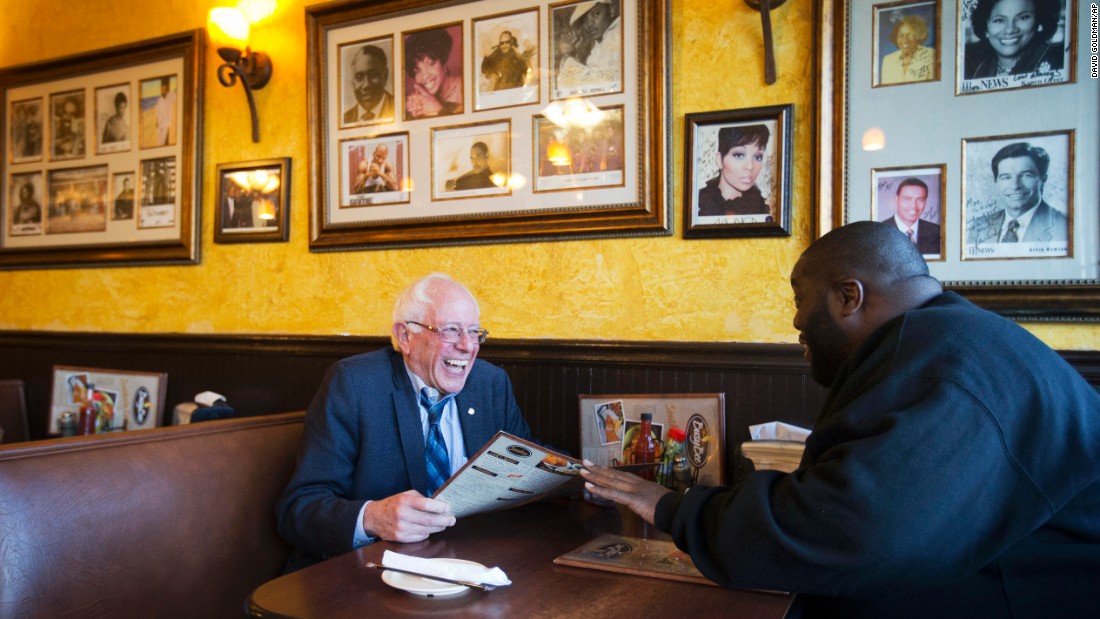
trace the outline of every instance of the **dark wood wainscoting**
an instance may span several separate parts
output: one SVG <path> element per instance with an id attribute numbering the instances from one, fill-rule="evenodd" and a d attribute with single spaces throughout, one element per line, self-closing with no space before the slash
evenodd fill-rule
<path id="1" fill-rule="evenodd" d="M 748 439 L 747 425 L 774 420 L 809 426 L 825 392 L 812 381 L 798 345 L 705 343 L 662 343 L 493 339 L 482 347 L 480 357 L 503 367 L 511 376 L 519 403 L 539 439 L 574 453 L 579 453 L 579 394 L 724 393 L 726 402 L 725 431 L 726 445 L 734 446 Z M 0 377 L 25 380 L 31 439 L 47 438 L 52 366 L 61 365 L 168 373 L 166 409 L 160 423 L 170 423 L 172 407 L 207 389 L 224 394 L 240 415 L 249 416 L 306 409 L 327 367 L 340 358 L 390 345 L 387 338 L 377 337 L 80 333 L 0 331 Z M 1095 386 L 1100 385 L 1100 351 L 1069 351 L 1061 353 Z M 734 449 L 726 449 L 728 470 L 735 471 Z"/>

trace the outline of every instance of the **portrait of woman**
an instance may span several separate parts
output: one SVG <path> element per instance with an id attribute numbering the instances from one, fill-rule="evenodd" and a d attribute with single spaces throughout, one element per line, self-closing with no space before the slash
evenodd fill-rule
<path id="1" fill-rule="evenodd" d="M 463 112 L 463 84 L 461 66 L 461 25 L 414 32 L 406 35 L 404 40 L 405 90 L 405 120 L 430 117 L 459 114 Z"/>
<path id="2" fill-rule="evenodd" d="M 101 139 L 102 143 L 110 143 L 121 142 L 129 140 L 129 123 L 127 114 L 128 106 L 128 100 L 125 92 L 117 92 L 114 97 L 113 102 L 115 113 L 107 118 Z"/>
<path id="3" fill-rule="evenodd" d="M 770 213 L 770 209 L 756 183 L 765 163 L 765 153 L 770 136 L 770 130 L 763 124 L 722 127 L 718 133 L 718 149 L 716 155 L 719 169 L 717 176 L 707 181 L 698 194 L 698 213 L 699 217 L 714 216 L 732 216 Z"/>
<path id="4" fill-rule="evenodd" d="M 897 50 L 885 56 L 882 60 L 880 76 L 880 84 L 884 85 L 928 81 L 936 79 L 936 55 L 935 50 L 925 45 L 929 39 L 929 26 L 923 18 L 914 14 L 906 14 L 894 23 L 890 37 Z"/>
<path id="5" fill-rule="evenodd" d="M 1031 85 L 1037 83 L 1056 83 L 1065 81 L 1066 39 L 1069 28 L 1058 28 L 1063 4 L 1057 0 L 978 0 L 969 17 L 971 35 L 965 49 L 963 76 L 965 80 L 991 80 L 982 84 L 970 84 L 963 92 Z M 992 78 L 1011 78 L 999 80 Z"/>

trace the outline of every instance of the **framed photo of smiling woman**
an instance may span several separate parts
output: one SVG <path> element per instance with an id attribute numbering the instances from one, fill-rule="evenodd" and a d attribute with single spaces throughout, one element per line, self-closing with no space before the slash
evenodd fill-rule
<path id="1" fill-rule="evenodd" d="M 684 238 L 750 237 L 757 236 L 790 236 L 791 222 L 790 202 L 792 122 L 793 104 L 691 114 L 685 116 L 685 150 Z"/>
<path id="2" fill-rule="evenodd" d="M 1076 0 L 959 0 L 957 43 L 958 50 L 957 95 L 1026 87 L 1054 85 L 1074 81 L 1073 38 Z"/>

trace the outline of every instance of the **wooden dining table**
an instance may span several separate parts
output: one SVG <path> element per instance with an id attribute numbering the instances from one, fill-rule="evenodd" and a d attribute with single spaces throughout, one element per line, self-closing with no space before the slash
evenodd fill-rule
<path id="1" fill-rule="evenodd" d="M 583 617 L 606 619 L 633 617 L 735 617 L 749 619 L 781 619 L 792 599 L 786 594 L 721 588 L 717 586 L 554 564 L 554 559 L 577 548 L 605 532 L 645 539 L 670 539 L 627 510 L 616 506 L 603 506 L 575 498 L 553 498 L 515 508 L 464 517 L 452 527 L 418 543 L 377 542 L 267 582 L 254 591 L 247 603 L 253 617 L 316 619 L 376 617 L 566 618 Z M 490 591 L 471 589 L 448 597 L 425 597 L 394 588 L 383 582 L 381 570 L 366 567 L 367 562 L 381 563 L 385 549 L 424 558 L 449 558 L 467 560 L 502 569 L 513 583 Z"/>

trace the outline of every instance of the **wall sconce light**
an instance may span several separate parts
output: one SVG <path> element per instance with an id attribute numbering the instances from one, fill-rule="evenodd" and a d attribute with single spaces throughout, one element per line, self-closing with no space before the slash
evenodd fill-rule
<path id="1" fill-rule="evenodd" d="M 236 8 L 221 7 L 210 10 L 208 20 L 208 28 L 213 42 L 220 57 L 225 61 L 218 69 L 217 73 L 219 81 L 223 86 L 232 87 L 239 79 L 245 91 L 251 115 L 252 133 L 252 142 L 259 142 L 258 117 L 252 91 L 263 88 L 269 81 L 272 71 L 272 64 L 268 55 L 262 52 L 253 52 L 248 45 L 249 23 L 242 12 Z"/>
<path id="2" fill-rule="evenodd" d="M 866 130 L 863 134 L 861 143 L 864 151 L 876 151 L 885 149 L 885 136 L 883 130 L 877 127 L 873 127 Z"/>
<path id="3" fill-rule="evenodd" d="M 764 74 L 766 84 L 770 85 L 776 82 L 776 66 L 773 45 L 773 40 L 771 18 L 771 10 L 775 9 L 784 4 L 786 0 L 744 0 L 749 7 L 761 13 L 762 34 L 765 60 Z"/>

